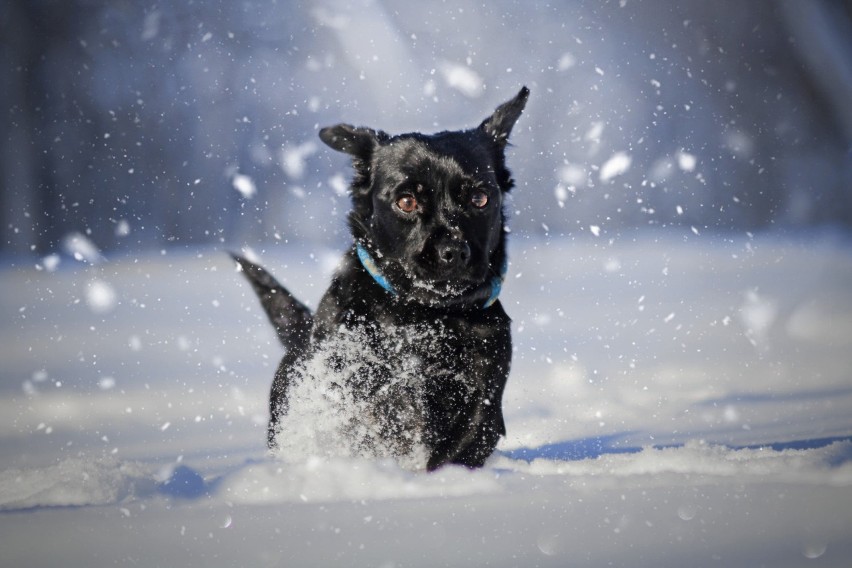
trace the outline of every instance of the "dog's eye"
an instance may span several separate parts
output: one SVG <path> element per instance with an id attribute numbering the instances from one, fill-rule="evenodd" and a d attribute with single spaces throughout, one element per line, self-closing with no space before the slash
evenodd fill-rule
<path id="1" fill-rule="evenodd" d="M 471 202 L 474 207 L 479 208 L 483 208 L 487 205 L 488 201 L 488 197 L 486 193 L 479 191 L 471 194 Z"/>
<path id="2" fill-rule="evenodd" d="M 417 201 L 414 196 L 410 195 L 405 195 L 397 200 L 396 204 L 399 209 L 406 213 L 410 213 L 415 211 L 418 205 Z"/>

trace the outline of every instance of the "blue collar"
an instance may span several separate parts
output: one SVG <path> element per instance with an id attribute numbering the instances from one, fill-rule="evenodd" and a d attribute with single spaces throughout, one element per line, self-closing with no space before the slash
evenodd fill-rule
<path id="1" fill-rule="evenodd" d="M 359 243 L 356 246 L 357 255 L 361 263 L 365 269 L 370 275 L 381 287 L 395 297 L 397 293 L 386 277 L 382 274 L 374 260 L 367 250 Z"/>
<path id="2" fill-rule="evenodd" d="M 360 262 L 376 283 L 393 296 L 397 296 L 398 294 L 393 286 L 381 272 L 375 261 L 363 245 L 356 243 L 356 251 Z M 501 291 L 503 282 L 508 269 L 508 261 L 504 259 L 500 274 L 492 278 L 489 282 L 490 292 L 488 297 L 482 307 L 482 309 L 486 309 L 495 303 Z"/>

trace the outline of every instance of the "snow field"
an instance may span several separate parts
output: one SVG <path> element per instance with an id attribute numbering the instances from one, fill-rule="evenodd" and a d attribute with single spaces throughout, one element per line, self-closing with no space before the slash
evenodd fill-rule
<path id="1" fill-rule="evenodd" d="M 826 233 L 790 239 L 769 235 L 730 237 L 659 232 L 612 236 L 602 227 L 600 236 L 533 238 L 512 234 L 510 275 L 501 298 L 514 321 L 515 355 L 504 403 L 509 434 L 485 469 L 445 468 L 431 475 L 407 470 L 392 462 L 310 455 L 282 460 L 265 454 L 266 393 L 281 350 L 253 295 L 224 254 L 213 250 L 100 260 L 95 265 L 65 257 L 50 270 L 9 266 L 0 271 L 3 367 L 0 371 L 0 519 L 4 565 L 90 565 L 133 562 L 148 565 L 320 565 L 433 566 L 437 565 L 846 566 L 852 556 L 852 390 L 849 379 L 852 320 L 852 260 L 845 237 Z M 287 245 L 257 255 L 300 298 L 316 303 L 340 252 Z"/>

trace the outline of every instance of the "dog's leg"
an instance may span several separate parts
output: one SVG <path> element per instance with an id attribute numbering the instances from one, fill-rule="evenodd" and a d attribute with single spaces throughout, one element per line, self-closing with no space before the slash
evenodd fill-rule
<path id="1" fill-rule="evenodd" d="M 276 331 L 281 344 L 290 351 L 299 351 L 305 346 L 310 335 L 312 324 L 312 315 L 310 309 L 296 299 L 263 268 L 234 253 L 230 253 L 255 291 L 266 314 Z"/>
<path id="2" fill-rule="evenodd" d="M 472 468 L 481 467 L 492 453 L 500 437 L 506 433 L 502 412 L 498 403 L 484 403 L 484 398 L 465 409 L 462 415 L 444 440 L 433 449 L 427 464 L 427 470 L 432 471 L 450 463 Z"/>
<path id="3" fill-rule="evenodd" d="M 453 457 L 449 458 L 446 462 L 462 465 L 473 468 L 481 467 L 492 454 L 500 437 L 505 435 L 506 431 L 501 409 L 496 405 L 480 409 L 482 418 L 476 427 L 471 430 L 473 436 L 469 436 L 466 445 L 459 448 Z"/>
<path id="4" fill-rule="evenodd" d="M 463 407 L 455 423 L 445 437 L 433 449 L 427 464 L 427 470 L 432 471 L 448 463 L 463 465 L 469 467 L 481 467 L 493 451 L 500 437 L 505 435 L 506 431 L 502 411 L 502 397 L 509 371 L 511 354 L 511 343 L 507 319 L 504 326 L 492 337 L 493 345 L 502 346 L 487 354 L 483 353 L 471 358 L 470 376 L 477 385 L 476 392 Z"/>

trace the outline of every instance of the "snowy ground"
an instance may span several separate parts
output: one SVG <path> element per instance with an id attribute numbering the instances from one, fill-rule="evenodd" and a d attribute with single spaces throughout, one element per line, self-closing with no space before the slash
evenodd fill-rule
<path id="1" fill-rule="evenodd" d="M 578 239 L 513 236 L 511 274 L 501 299 L 514 320 L 515 358 L 504 405 L 509 433 L 492 462 L 479 472 L 449 467 L 433 474 L 407 472 L 391 463 L 314 459 L 294 464 L 277 463 L 264 455 L 265 399 L 280 349 L 253 296 L 224 253 L 211 250 L 103 260 L 77 246 L 78 255 L 97 261 L 93 266 L 67 258 L 0 270 L 0 510 L 0 563 L 4 566 L 89 566 L 123 564 L 150 566 L 475 566 L 848 566 L 852 564 L 852 255 L 848 236 L 828 234 L 799 237 L 649 233 L 616 236 L 597 230 Z M 302 298 L 316 303 L 340 252 L 282 244 L 261 254 L 264 263 Z"/>

